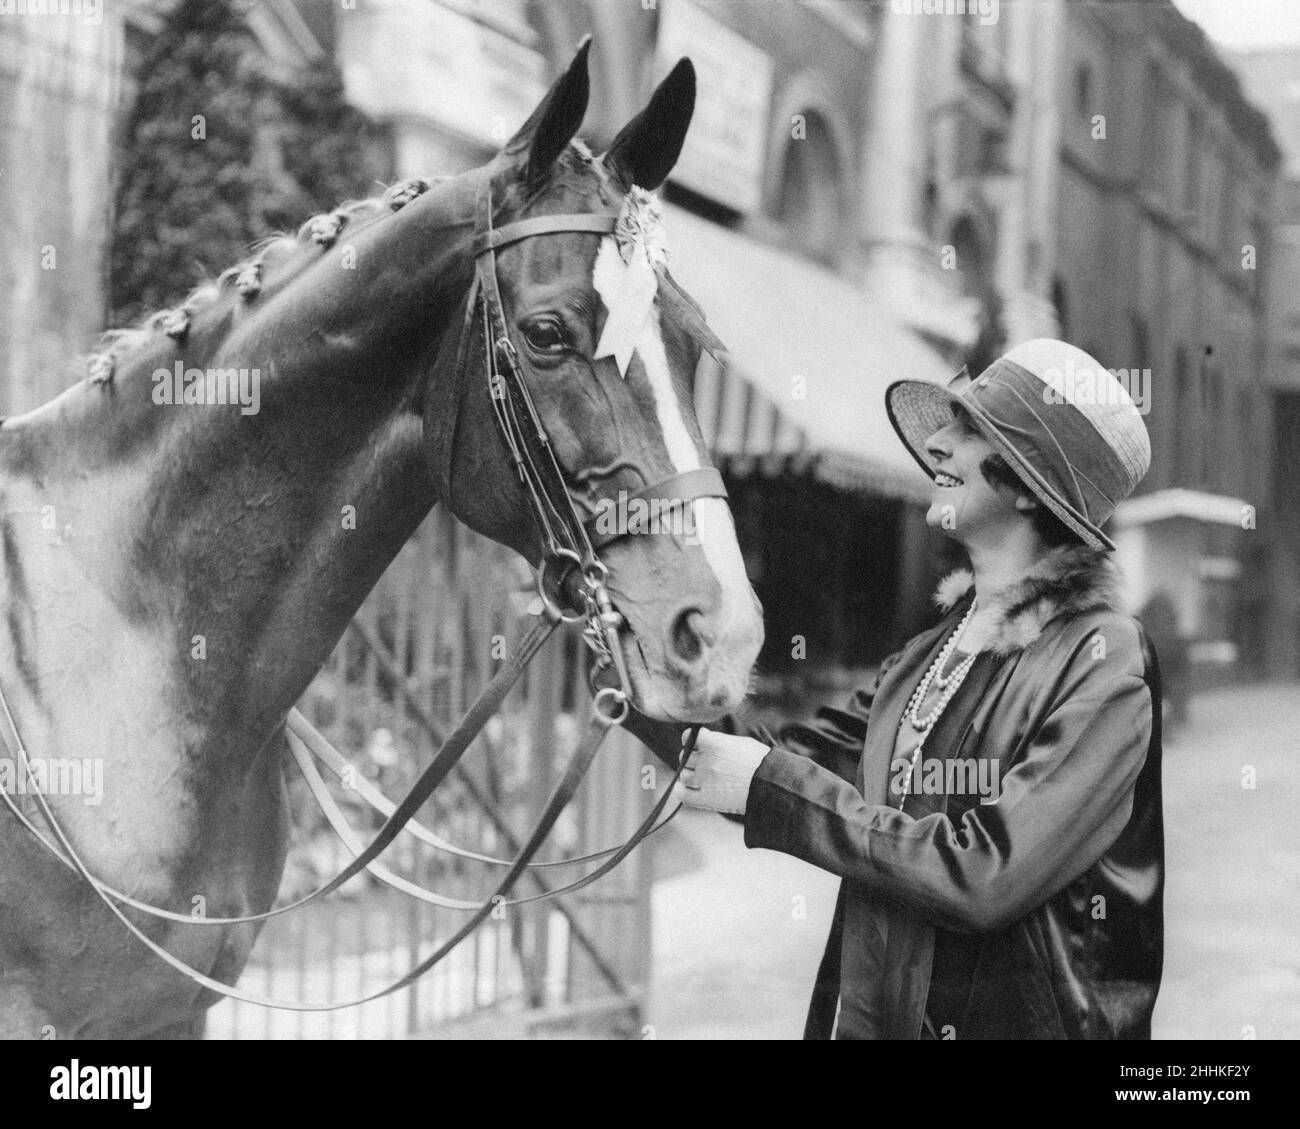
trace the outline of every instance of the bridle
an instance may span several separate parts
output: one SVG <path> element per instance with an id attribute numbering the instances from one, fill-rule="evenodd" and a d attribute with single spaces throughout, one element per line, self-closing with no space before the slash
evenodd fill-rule
<path id="1" fill-rule="evenodd" d="M 414 984 L 500 906 L 517 905 L 570 894 L 600 879 L 674 816 L 660 819 L 693 749 L 700 727 L 691 727 L 670 784 L 626 843 L 576 858 L 539 863 L 532 860 L 577 790 L 607 733 L 626 718 L 633 696 L 618 637 L 625 620 L 614 606 L 607 587 L 608 571 L 596 551 L 626 533 L 598 535 L 594 518 L 583 519 L 523 377 L 500 295 L 496 250 L 529 238 L 560 233 L 614 234 L 618 218 L 612 215 L 564 214 L 534 216 L 494 228 L 490 184 L 485 172 L 478 200 L 472 252 L 476 264 L 456 356 L 461 373 L 479 320 L 492 406 L 506 449 L 525 491 L 543 548 L 536 578 L 541 610 L 516 647 L 436 753 L 401 803 L 394 805 L 358 773 L 295 708 L 286 719 L 286 736 L 291 752 L 333 828 L 355 858 L 328 883 L 289 904 L 258 914 L 224 918 L 198 917 L 149 905 L 95 878 L 70 841 L 41 791 L 31 792 L 54 841 L 41 832 L 2 787 L 0 797 L 11 812 L 61 863 L 80 876 L 133 936 L 173 968 L 209 991 L 248 1003 L 297 1011 L 332 1011 L 376 1000 Z M 470 913 L 464 924 L 400 979 L 359 999 L 322 1004 L 275 1000 L 222 983 L 180 960 L 151 938 L 122 911 L 124 906 L 175 924 L 221 926 L 264 922 L 328 895 L 366 869 L 379 880 L 431 905 Z M 584 638 L 597 654 L 597 668 L 613 666 L 619 685 L 597 691 L 586 736 L 571 757 L 527 840 L 513 859 L 496 858 L 450 844 L 414 820 L 417 812 L 454 768 L 536 654 L 561 623 L 586 620 Z M 377 859 L 402 832 L 456 856 L 507 869 L 491 895 L 476 904 L 430 892 L 389 871 Z M 360 796 L 387 819 L 370 843 L 363 847 L 327 789 L 313 758 L 350 780 Z M 711 466 L 681 473 L 639 489 L 632 497 L 660 497 L 680 506 L 701 497 L 727 497 L 720 475 Z M 599 862 L 591 872 L 564 886 L 514 900 L 505 897 L 524 870 Z M 697 308 L 661 270 L 658 291 L 663 303 L 710 353 L 722 349 Z M 0 739 L 30 781 L 30 760 L 5 697 L 0 688 Z M 574 608 L 568 578 L 576 570 L 580 583 Z"/>
<path id="2" fill-rule="evenodd" d="M 619 217 L 605 214 L 562 214 L 533 216 L 495 228 L 490 175 L 484 174 L 479 192 L 472 252 L 475 264 L 458 358 L 462 363 L 474 315 L 480 315 L 489 394 L 499 429 L 528 500 L 543 550 L 536 577 L 539 595 L 563 620 L 586 619 L 585 637 L 602 666 L 613 665 L 620 685 L 601 689 L 596 696 L 596 708 L 616 711 L 608 715 L 616 724 L 625 719 L 633 694 L 618 636 L 625 620 L 613 606 L 607 587 L 608 573 L 596 550 L 627 534 L 618 532 L 601 536 L 595 531 L 596 518 L 582 519 L 565 475 L 522 374 L 498 284 L 497 249 L 536 237 L 561 233 L 615 234 Z M 703 497 L 728 497 L 717 468 L 707 467 L 682 472 L 653 483 L 643 467 L 625 457 L 645 485 L 627 498 L 653 498 L 674 508 Z M 582 581 L 578 594 L 583 606 L 576 614 L 565 614 L 565 578 L 575 570 Z M 718 344 L 712 333 L 698 334 L 704 319 L 687 319 L 706 349 Z M 676 291 L 675 284 L 662 271 L 659 286 Z M 599 379 L 601 362 L 595 362 L 596 375 Z"/>

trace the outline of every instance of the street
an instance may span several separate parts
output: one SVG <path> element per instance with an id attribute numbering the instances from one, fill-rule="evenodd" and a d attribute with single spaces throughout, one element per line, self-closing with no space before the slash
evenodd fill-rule
<path id="1" fill-rule="evenodd" d="M 1218 690 L 1194 698 L 1188 728 L 1164 744 L 1164 803 L 1167 859 L 1165 973 L 1155 1012 L 1154 1036 L 1159 1039 L 1300 1038 L 1300 849 L 1291 830 L 1300 806 L 1295 760 L 1300 746 L 1300 687 L 1276 684 Z M 653 978 L 646 1018 L 657 1038 L 797 1038 L 832 913 L 836 879 L 788 856 L 744 849 L 740 827 L 708 814 L 683 812 L 659 850 L 653 908 Z"/>

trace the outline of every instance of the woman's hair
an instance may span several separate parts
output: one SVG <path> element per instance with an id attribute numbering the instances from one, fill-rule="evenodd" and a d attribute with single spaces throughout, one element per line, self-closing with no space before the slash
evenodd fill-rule
<path id="1" fill-rule="evenodd" d="M 1029 492 L 1021 479 L 999 453 L 994 452 L 985 457 L 980 464 L 980 470 L 988 483 L 995 488 L 1003 486 L 1030 498 L 1034 505 L 1029 515 L 1033 528 L 1042 541 L 1051 548 L 1072 545 L 1083 544 L 1081 538 L 1064 524 L 1058 517 Z"/>

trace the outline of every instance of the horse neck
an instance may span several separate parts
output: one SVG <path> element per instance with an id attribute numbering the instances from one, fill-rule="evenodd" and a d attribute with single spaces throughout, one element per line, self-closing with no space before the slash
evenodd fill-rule
<path id="1" fill-rule="evenodd" d="M 257 311 L 217 312 L 194 328 L 196 344 L 211 321 L 237 324 L 197 358 L 184 350 L 185 367 L 260 370 L 260 403 L 255 415 L 234 406 L 160 405 L 154 401 L 155 371 L 172 367 L 178 355 L 162 341 L 122 367 L 109 388 L 83 384 L 14 429 L 5 461 L 10 473 L 40 465 L 43 495 L 84 516 L 74 550 L 85 573 L 112 587 L 111 601 L 127 617 L 165 639 L 186 718 L 246 734 L 272 731 L 309 684 L 374 584 L 436 500 L 413 400 L 445 333 L 460 334 L 453 321 L 468 284 L 469 201 L 464 184 L 453 181 L 356 233 L 356 270 L 341 270 L 328 256 L 301 270 Z M 455 411 L 457 389 L 438 399 Z"/>

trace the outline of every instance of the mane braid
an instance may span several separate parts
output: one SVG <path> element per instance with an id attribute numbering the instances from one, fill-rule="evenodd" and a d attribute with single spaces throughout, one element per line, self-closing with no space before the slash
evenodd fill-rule
<path id="1" fill-rule="evenodd" d="M 144 315 L 137 325 L 106 330 L 99 337 L 93 350 L 73 363 L 83 369 L 90 384 L 111 382 L 118 363 L 156 340 L 161 332 L 183 341 L 195 316 L 210 308 L 235 288 L 246 302 L 259 296 L 265 266 L 270 258 L 276 258 L 278 266 L 296 252 L 314 247 L 328 251 L 345 228 L 359 230 L 398 210 L 449 176 L 401 181 L 386 187 L 380 195 L 360 200 L 343 202 L 331 211 L 314 216 L 301 226 L 296 235 L 273 233 L 252 244 L 252 255 L 223 271 L 215 280 L 209 279 L 197 285 L 179 305 Z"/>
<path id="2" fill-rule="evenodd" d="M 285 259 L 299 250 L 315 246 L 328 251 L 345 229 L 355 230 L 380 220 L 451 177 L 441 176 L 401 181 L 387 187 L 378 196 L 343 203 L 306 221 L 294 236 L 276 232 L 254 243 L 251 256 L 223 271 L 215 280 L 208 280 L 195 287 L 179 306 L 163 309 L 144 316 L 136 326 L 106 330 L 98 339 L 94 349 L 73 363 L 84 369 L 90 384 L 111 382 L 118 362 L 141 350 L 163 333 L 183 342 L 195 316 L 211 307 L 235 288 L 246 303 L 258 298 L 268 257 L 284 254 Z M 574 137 L 561 154 L 568 158 L 569 172 L 595 172 L 603 188 L 612 182 L 608 171 L 583 140 Z"/>

